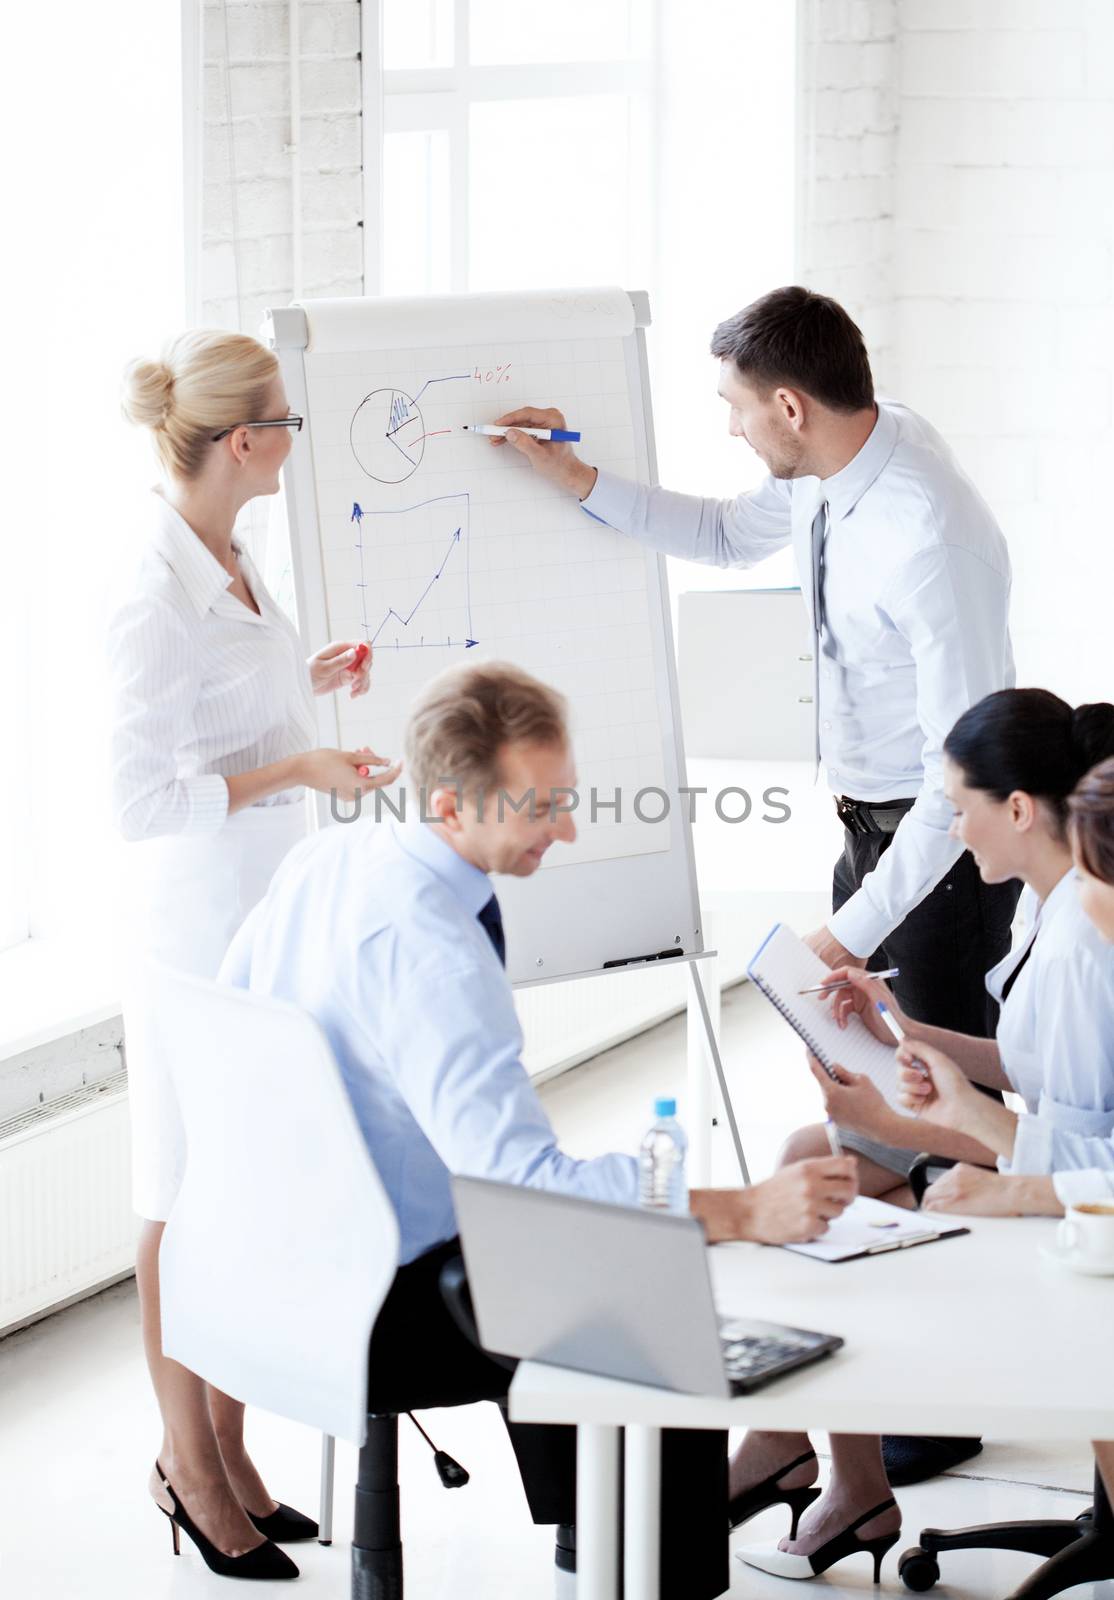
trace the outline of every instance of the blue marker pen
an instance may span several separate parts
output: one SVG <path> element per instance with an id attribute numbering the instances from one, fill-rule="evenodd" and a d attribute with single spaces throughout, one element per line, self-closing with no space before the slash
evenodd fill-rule
<path id="1" fill-rule="evenodd" d="M 580 442 L 581 432 L 564 429 L 525 427 L 520 427 L 515 430 L 537 440 L 560 442 Z M 461 431 L 469 431 L 477 435 L 505 437 L 508 430 L 507 426 L 477 425 L 462 425 Z"/>

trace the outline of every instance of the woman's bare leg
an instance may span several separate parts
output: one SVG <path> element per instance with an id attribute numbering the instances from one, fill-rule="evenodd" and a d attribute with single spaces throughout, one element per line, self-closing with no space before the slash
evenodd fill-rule
<path id="1" fill-rule="evenodd" d="M 818 1477 L 818 1464 L 814 1459 L 788 1471 L 778 1471 L 812 1449 L 807 1433 L 772 1432 L 764 1430 L 750 1429 L 730 1460 L 729 1475 L 729 1493 L 732 1498 L 752 1488 L 775 1473 L 779 1474 L 776 1480 L 778 1488 L 794 1489 L 811 1486 Z"/>
<path id="2" fill-rule="evenodd" d="M 863 1195 L 906 1207 L 912 1207 L 912 1196 L 907 1182 L 895 1173 L 864 1156 L 856 1155 L 860 1191 Z M 799 1129 L 786 1140 L 779 1152 L 777 1163 L 778 1168 L 806 1159 L 827 1156 L 831 1153 L 825 1125 L 815 1124 Z"/>
<path id="3" fill-rule="evenodd" d="M 1105 1442 L 1095 1441 L 1093 1445 L 1096 1459 L 1109 1500 L 1114 1504 L 1114 1442 Z"/>
<path id="4" fill-rule="evenodd" d="M 240 1555 L 264 1541 L 249 1520 L 228 1476 L 214 1427 L 207 1384 L 189 1370 L 162 1354 L 158 1255 L 165 1223 L 144 1221 L 140 1229 L 136 1272 L 145 1355 L 162 1417 L 164 1433 L 158 1458 L 162 1471 L 200 1531 L 227 1555 Z M 154 1471 L 149 1484 L 154 1497 L 166 1510 L 171 1504 Z"/>
<path id="5" fill-rule="evenodd" d="M 277 1504 L 269 1494 L 245 1447 L 244 1436 L 245 1406 L 209 1384 L 208 1389 L 209 1408 L 220 1451 L 231 1484 L 243 1508 L 259 1516 L 268 1516 L 277 1509 Z"/>
<path id="6" fill-rule="evenodd" d="M 796 1541 L 782 1540 L 779 1548 L 807 1556 L 829 1539 L 845 1529 L 865 1512 L 893 1496 L 884 1468 L 879 1436 L 832 1434 L 831 1438 L 832 1472 L 828 1485 L 821 1497 L 802 1515 Z M 859 1538 L 865 1540 L 901 1529 L 900 1509 L 891 1507 L 858 1529 Z"/>

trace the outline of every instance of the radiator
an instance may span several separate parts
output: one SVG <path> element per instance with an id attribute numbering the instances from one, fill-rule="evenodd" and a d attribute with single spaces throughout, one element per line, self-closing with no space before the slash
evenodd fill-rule
<path id="1" fill-rule="evenodd" d="M 133 1269 L 136 1222 L 130 1204 L 130 1161 L 126 1071 L 118 1073 L 0 1122 L 0 1335 L 119 1279 Z M 686 1002 L 686 970 L 662 967 L 553 984 L 517 991 L 515 998 L 526 1041 L 525 1063 L 532 1078 L 541 1081 L 596 1055 L 681 1009 Z"/>
<path id="2" fill-rule="evenodd" d="M 515 991 L 516 1006 L 525 1037 L 524 1061 L 530 1076 L 538 1082 L 598 1054 L 682 1008 L 687 1000 L 687 972 L 680 966 L 674 970 L 654 968 L 554 983 Z"/>
<path id="3" fill-rule="evenodd" d="M 137 1224 L 130 1203 L 129 1129 L 124 1071 L 0 1123 L 0 1335 L 113 1281 L 133 1269 Z"/>

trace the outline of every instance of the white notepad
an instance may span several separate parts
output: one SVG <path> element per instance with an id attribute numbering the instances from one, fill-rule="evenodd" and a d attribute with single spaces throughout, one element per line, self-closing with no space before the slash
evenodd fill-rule
<path id="1" fill-rule="evenodd" d="M 854 1200 L 840 1216 L 832 1221 L 822 1238 L 814 1242 L 784 1246 L 789 1250 L 822 1261 L 835 1263 L 907 1248 L 965 1234 L 970 1230 L 963 1224 L 928 1219 L 923 1213 L 906 1210 L 875 1199 L 860 1196 Z"/>
<path id="2" fill-rule="evenodd" d="M 856 1074 L 865 1075 L 875 1084 L 892 1108 L 904 1116 L 912 1115 L 898 1099 L 898 1073 L 895 1048 L 875 1039 L 857 1015 L 850 1016 L 846 1028 L 840 1029 L 832 1016 L 830 998 L 822 994 L 802 994 L 798 991 L 825 981 L 830 970 L 788 926 L 776 923 L 747 967 L 748 976 L 786 1019 L 829 1073 L 837 1064 Z"/>

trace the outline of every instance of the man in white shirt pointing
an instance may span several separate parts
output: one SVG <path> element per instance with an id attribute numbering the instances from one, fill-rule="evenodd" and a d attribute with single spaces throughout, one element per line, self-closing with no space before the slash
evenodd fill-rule
<path id="1" fill-rule="evenodd" d="M 730 432 L 750 444 L 771 472 L 759 487 L 730 501 L 698 498 L 619 479 L 580 460 L 570 445 L 535 441 L 514 426 L 561 426 L 559 412 L 524 409 L 500 418 L 510 444 L 550 481 L 575 494 L 591 516 L 669 555 L 721 566 L 748 567 L 792 544 L 816 641 L 816 743 L 845 826 L 845 848 L 835 868 L 832 917 L 808 942 L 833 967 L 847 962 L 901 967 L 894 992 L 917 1019 L 985 1035 L 994 1025 L 982 976 L 1007 950 L 1017 886 L 988 886 L 948 832 L 952 813 L 941 786 L 942 741 L 957 717 L 983 695 L 1014 682 L 1007 619 L 1011 572 L 1005 542 L 986 504 L 932 426 L 903 405 L 875 401 L 869 362 L 860 332 L 845 311 L 831 300 L 797 287 L 774 290 L 715 329 L 711 353 L 720 360 L 719 393 L 730 408 Z"/>
<path id="2" fill-rule="evenodd" d="M 976 1035 L 992 1034 L 996 1017 L 983 977 L 1007 953 L 1018 884 L 983 885 L 972 857 L 948 835 L 953 812 L 942 791 L 942 742 L 957 718 L 982 696 L 1014 683 L 1008 624 L 1010 568 L 1005 542 L 988 507 L 931 425 L 901 404 L 875 400 L 870 364 L 860 331 L 839 304 L 798 286 L 769 293 L 715 329 L 710 352 L 719 359 L 719 393 L 730 408 L 730 433 L 748 442 L 770 471 L 758 488 L 728 501 L 690 496 L 619 479 L 580 460 L 568 444 L 536 441 L 517 428 L 565 425 L 558 410 L 521 409 L 499 419 L 509 444 L 551 482 L 577 495 L 589 515 L 666 554 L 722 566 L 748 567 L 792 545 L 806 609 L 813 627 L 815 755 L 824 764 L 846 832 L 833 875 L 833 915 L 807 941 L 832 968 L 847 963 L 901 969 L 892 985 L 903 1009 L 919 1020 Z M 885 1443 L 893 1483 L 916 1481 L 973 1454 L 978 1441 L 893 1441 Z M 881 1148 L 848 1132 L 841 1140 L 860 1155 L 860 1181 L 866 1193 L 881 1193 L 894 1183 Z"/>

